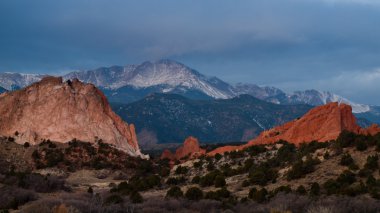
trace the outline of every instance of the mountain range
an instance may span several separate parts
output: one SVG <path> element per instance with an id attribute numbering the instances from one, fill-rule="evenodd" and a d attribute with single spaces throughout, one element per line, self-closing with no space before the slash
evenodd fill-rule
<path id="1" fill-rule="evenodd" d="M 303 104 L 293 105 L 283 105 L 275 104 L 258 99 L 249 95 L 242 95 L 229 99 L 203 100 L 192 100 L 176 94 L 163 94 L 155 93 L 146 97 L 139 101 L 129 104 L 113 104 L 113 109 L 123 120 L 127 120 L 135 124 L 139 144 L 143 147 L 149 144 L 162 143 L 178 143 L 183 141 L 190 135 L 194 136 L 204 143 L 219 142 L 234 142 L 247 141 L 259 135 L 262 131 L 284 123 L 297 118 L 306 113 L 312 106 Z"/>
<path id="2" fill-rule="evenodd" d="M 240 83 L 232 85 L 216 77 L 208 77 L 195 70 L 175 61 L 165 59 L 153 62 L 147 61 L 138 65 L 134 65 L 103 67 L 92 70 L 70 72 L 62 77 L 65 79 L 72 79 L 76 78 L 84 82 L 91 83 L 100 88 L 105 94 L 111 103 L 131 103 L 142 99 L 150 94 L 157 93 L 163 93 L 178 94 L 191 99 L 200 100 L 229 99 L 243 94 L 247 94 L 262 100 L 278 104 L 292 105 L 297 104 L 306 104 L 314 106 L 322 105 L 331 102 L 345 103 L 351 105 L 353 110 L 357 117 L 366 119 L 372 122 L 380 123 L 380 107 L 367 105 L 353 102 L 345 98 L 330 92 L 325 92 L 314 90 L 297 91 L 292 93 L 287 93 L 278 88 L 266 86 L 260 86 L 253 84 Z M 38 74 L 0 73 L 0 86 L 8 90 L 12 90 L 24 87 L 32 83 L 41 79 L 44 75 Z"/>

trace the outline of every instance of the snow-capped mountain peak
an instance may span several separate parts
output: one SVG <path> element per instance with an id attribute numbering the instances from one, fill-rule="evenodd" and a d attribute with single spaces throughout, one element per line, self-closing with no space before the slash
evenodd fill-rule
<path id="1" fill-rule="evenodd" d="M 19 73 L 3 72 L 5 73 L 0 73 L 0 86 L 7 90 L 12 90 L 24 87 L 29 85 L 42 79 L 45 75 L 37 74 L 29 74 Z"/>
<path id="2" fill-rule="evenodd" d="M 298 103 L 302 103 L 309 104 L 314 106 L 323 105 L 332 102 L 345 103 L 351 105 L 353 113 L 362 113 L 370 111 L 370 107 L 369 105 L 361 104 L 356 103 L 349 100 L 338 95 L 334 94 L 330 92 L 314 90 L 307 90 L 303 91 L 297 91 L 293 93 L 289 94 L 287 94 L 288 100 L 287 101 L 292 104 Z"/>
<path id="3" fill-rule="evenodd" d="M 229 85 L 216 77 L 211 78 L 203 75 L 196 71 L 180 63 L 166 59 L 153 62 L 149 61 L 143 63 L 139 65 L 120 66 L 116 66 L 108 68 L 101 68 L 94 70 L 75 72 L 70 73 L 64 76 L 67 79 L 77 78 L 82 81 L 89 82 L 101 87 L 112 89 L 118 89 L 125 86 L 131 86 L 135 88 L 146 88 L 156 86 L 164 86 L 161 92 L 166 92 L 181 88 L 185 88 L 200 91 L 211 97 L 224 99 L 233 97 L 233 94 L 229 90 L 225 91 L 224 88 L 218 88 L 219 85 Z"/>
<path id="4" fill-rule="evenodd" d="M 256 98 L 278 104 L 307 104 L 315 106 L 322 105 L 331 102 L 336 102 L 350 104 L 354 113 L 362 113 L 370 111 L 372 108 L 368 105 L 356 103 L 330 92 L 323 92 L 316 90 L 297 91 L 293 93 L 286 93 L 276 87 L 264 86 L 260 86 L 253 84 L 249 84 L 239 83 L 233 86 L 215 77 L 206 76 L 193 69 L 192 69 L 181 63 L 172 60 L 165 59 L 156 61 L 147 61 L 137 65 L 102 67 L 94 70 L 76 71 L 63 76 L 66 79 L 72 79 L 77 78 L 82 81 L 92 83 L 97 86 L 103 88 L 106 94 L 113 98 L 113 101 L 128 102 L 138 100 L 152 93 L 176 93 L 192 98 L 203 98 L 228 99 L 239 95 L 246 94 L 256 97 Z M 12 90 L 24 87 L 39 80 L 45 75 L 33 74 L 7 73 L 0 73 L 0 86 L 8 90 Z"/>

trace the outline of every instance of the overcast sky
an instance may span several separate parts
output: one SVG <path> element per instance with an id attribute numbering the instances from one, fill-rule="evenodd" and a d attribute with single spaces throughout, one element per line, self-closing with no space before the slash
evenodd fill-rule
<path id="1" fill-rule="evenodd" d="M 167 58 L 179 61 L 207 75 L 214 75 L 230 83 L 245 82 L 276 86 L 287 91 L 315 88 L 336 93 L 358 102 L 370 104 L 380 104 L 380 0 L 150 0 L 66 0 L 62 1 L 46 0 L 0 0 L 0 72 L 50 73 L 54 74 L 67 72 L 71 70 L 95 68 L 101 66 L 135 64 L 148 60 Z"/>

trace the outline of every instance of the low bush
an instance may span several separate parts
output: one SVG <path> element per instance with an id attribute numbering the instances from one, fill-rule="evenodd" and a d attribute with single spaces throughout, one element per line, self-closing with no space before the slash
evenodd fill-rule
<path id="1" fill-rule="evenodd" d="M 129 197 L 132 203 L 141 203 L 143 202 L 143 198 L 139 192 L 135 191 L 133 191 L 130 195 Z"/>
<path id="2" fill-rule="evenodd" d="M 305 195 L 307 192 L 304 186 L 302 185 L 301 185 L 297 187 L 296 192 L 301 195 Z"/>
<path id="3" fill-rule="evenodd" d="M 203 198 L 203 191 L 197 187 L 192 187 L 188 189 L 185 194 L 185 197 L 190 200 L 199 200 Z"/>
<path id="4" fill-rule="evenodd" d="M 195 184 L 199 184 L 201 179 L 200 176 L 194 176 L 191 182 Z"/>
<path id="5" fill-rule="evenodd" d="M 259 203 L 262 203 L 268 200 L 269 199 L 268 192 L 265 188 L 261 188 L 260 190 L 256 190 L 256 188 L 252 188 L 249 193 L 249 198 Z"/>
<path id="6" fill-rule="evenodd" d="M 224 187 L 216 191 L 210 191 L 206 193 L 205 198 L 206 199 L 220 200 L 225 199 L 230 197 L 231 195 L 230 191 L 228 191 L 226 187 Z"/>
<path id="7" fill-rule="evenodd" d="M 312 183 L 310 190 L 310 195 L 313 196 L 318 196 L 320 193 L 320 187 L 318 183 L 314 182 L 315 183 Z"/>
<path id="8" fill-rule="evenodd" d="M 340 165 L 345 166 L 350 166 L 350 165 L 354 164 L 354 160 L 353 159 L 349 153 L 344 153 L 346 154 L 343 154 L 340 161 Z"/>
<path id="9" fill-rule="evenodd" d="M 176 186 L 174 186 L 170 188 L 167 192 L 166 197 L 177 198 L 183 197 L 183 193 L 180 187 Z"/>
<path id="10" fill-rule="evenodd" d="M 186 182 L 186 179 L 182 176 L 180 177 L 171 177 L 167 179 L 166 184 L 171 185 L 177 185 L 182 184 Z"/>
<path id="11" fill-rule="evenodd" d="M 261 186 L 265 186 L 268 182 L 275 182 L 278 175 L 276 170 L 274 170 L 268 163 L 264 163 L 256 167 L 251 169 L 251 171 L 248 175 L 249 179 L 252 184 L 256 184 Z"/>
<path id="12" fill-rule="evenodd" d="M 297 162 L 293 164 L 291 169 L 288 171 L 287 175 L 287 179 L 289 180 L 298 179 L 303 177 L 307 174 L 313 172 L 315 169 L 315 165 L 319 164 L 320 162 L 320 161 L 316 159 L 312 159 L 309 155 L 305 161 L 300 160 L 296 161 Z"/>
<path id="13" fill-rule="evenodd" d="M 214 183 L 215 187 L 224 187 L 226 184 L 225 177 L 221 175 L 217 175 L 214 180 Z"/>
<path id="14" fill-rule="evenodd" d="M 113 195 L 109 195 L 105 200 L 104 204 L 107 205 L 114 204 L 118 204 L 123 203 L 123 199 L 120 195 L 116 194 L 111 194 Z"/>
<path id="15" fill-rule="evenodd" d="M 188 168 L 184 166 L 178 166 L 175 171 L 175 174 L 179 175 L 182 174 L 187 174 L 188 170 Z"/>

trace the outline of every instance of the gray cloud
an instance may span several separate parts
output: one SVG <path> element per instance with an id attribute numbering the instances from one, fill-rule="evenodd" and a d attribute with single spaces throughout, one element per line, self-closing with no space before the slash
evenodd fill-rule
<path id="1" fill-rule="evenodd" d="M 347 94 L 347 97 L 367 103 L 380 104 L 379 98 L 373 91 L 378 88 L 373 84 L 370 88 L 363 82 L 358 81 L 355 88 L 326 84 L 322 86 L 318 82 L 331 82 L 343 73 L 361 76 L 359 70 L 374 70 L 380 66 L 380 28 L 380 11 L 379 1 L 361 0 L 245 0 L 239 1 L 217 0 L 185 0 L 181 1 L 169 0 L 152 1 L 144 0 L 68 0 L 62 1 L 40 0 L 31 1 L 21 0 L 1 0 L 0 5 L 0 71 L 12 71 L 56 73 L 76 69 L 85 69 L 116 64 L 120 65 L 164 58 L 172 58 L 189 65 L 208 75 L 216 75 L 227 81 L 236 82 L 240 81 L 277 86 L 282 86 L 286 89 L 296 89 L 315 88 Z M 366 92 L 365 96 L 357 91 Z"/>

